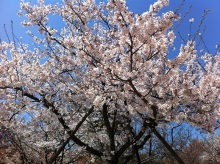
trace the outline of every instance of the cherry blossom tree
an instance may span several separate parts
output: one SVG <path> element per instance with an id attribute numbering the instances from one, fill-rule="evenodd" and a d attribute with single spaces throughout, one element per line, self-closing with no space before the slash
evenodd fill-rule
<path id="1" fill-rule="evenodd" d="M 6 127 L 11 129 L 15 135 L 17 145 L 27 163 L 52 163 L 57 160 L 63 163 L 73 162 L 83 156 L 94 162 L 111 163 L 127 163 L 132 160 L 141 164 L 139 152 L 154 134 L 159 139 L 179 163 L 184 163 L 162 136 L 157 129 L 173 122 L 179 123 L 186 122 L 200 127 L 209 131 L 219 127 L 219 114 L 220 74 L 219 68 L 220 54 L 214 55 L 206 53 L 201 57 L 197 54 L 195 39 L 188 40 L 180 46 L 179 52 L 173 60 L 169 59 L 168 55 L 176 37 L 174 32 L 171 28 L 174 21 L 178 20 L 179 15 L 171 11 L 162 14 L 158 14 L 162 7 L 169 5 L 169 0 L 159 0 L 150 6 L 149 10 L 139 15 L 130 12 L 124 0 L 110 0 L 106 2 L 96 2 L 92 0 L 64 0 L 62 4 L 46 5 L 43 0 L 38 0 L 37 6 L 21 0 L 21 7 L 20 16 L 24 15 L 27 19 L 22 22 L 24 27 L 38 27 L 38 34 L 28 31 L 34 42 L 36 48 L 32 49 L 27 45 L 22 43 L 14 37 L 13 41 L 9 42 L 2 41 L 0 45 L 0 87 L 1 109 L 1 122 Z M 50 19 L 54 14 L 57 20 L 61 20 L 62 28 L 50 27 Z"/>

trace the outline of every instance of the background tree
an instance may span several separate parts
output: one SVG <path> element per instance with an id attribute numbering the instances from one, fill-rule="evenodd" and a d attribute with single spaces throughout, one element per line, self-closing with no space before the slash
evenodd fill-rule
<path id="1" fill-rule="evenodd" d="M 172 147 L 178 154 L 185 163 L 190 164 L 190 163 L 195 164 L 199 164 L 203 162 L 202 157 L 202 156 L 205 152 L 205 147 L 206 145 L 200 134 L 201 130 L 199 130 L 192 126 L 186 125 L 188 124 L 182 123 L 184 124 L 176 124 L 178 125 L 173 124 L 168 126 L 167 127 L 162 129 L 158 129 L 164 138 Z M 156 137 L 152 136 L 150 142 L 146 143 L 143 150 L 141 151 L 141 155 L 142 163 L 154 163 L 175 164 L 177 163 L 175 159 L 163 145 Z"/>
<path id="2" fill-rule="evenodd" d="M 202 162 L 205 163 L 211 163 L 216 164 L 220 162 L 220 135 L 211 135 L 205 144 L 204 149 L 204 151 L 202 155 L 201 156 Z"/>
<path id="3" fill-rule="evenodd" d="M 27 45 L 20 42 L 13 35 L 13 40 L 9 43 L 2 41 L 0 47 L 1 53 L 0 74 L 1 122 L 8 128 L 12 128 L 17 146 L 22 153 L 22 161 L 28 163 L 52 163 L 56 161 L 62 163 L 73 162 L 83 156 L 92 161 L 99 161 L 103 163 L 141 163 L 140 152 L 153 135 L 161 141 L 178 163 L 184 163 L 178 155 L 161 134 L 161 130 L 169 124 L 186 122 L 200 127 L 209 131 L 219 127 L 219 90 L 220 86 L 219 65 L 220 55 L 204 54 L 201 59 L 197 54 L 195 42 L 197 35 L 181 45 L 179 54 L 172 60 L 167 57 L 173 44 L 175 37 L 174 31 L 171 29 L 173 22 L 179 18 L 178 14 L 171 11 L 161 14 L 159 12 L 161 8 L 169 4 L 169 0 L 159 0 L 150 6 L 149 10 L 137 16 L 128 9 L 124 0 L 113 0 L 98 3 L 91 0 L 82 1 L 74 0 L 64 0 L 63 4 L 57 5 L 45 5 L 43 0 L 39 0 L 37 5 L 32 5 L 28 2 L 21 1 L 21 10 L 18 15 L 25 15 L 27 19 L 21 23 L 25 26 L 37 26 L 39 34 L 35 35 L 29 30 L 28 34 L 33 37 L 33 41 L 36 46 L 32 51 Z M 63 27 L 59 29 L 49 26 L 49 18 L 55 14 L 57 19 L 61 18 Z"/>
<path id="4" fill-rule="evenodd" d="M 0 128 L 0 163 L 4 163 L 2 164 L 8 163 L 12 163 L 21 162 L 21 156 L 19 152 L 14 145 L 15 144 L 14 139 L 14 135 L 13 131 L 7 128 L 3 125 Z"/>

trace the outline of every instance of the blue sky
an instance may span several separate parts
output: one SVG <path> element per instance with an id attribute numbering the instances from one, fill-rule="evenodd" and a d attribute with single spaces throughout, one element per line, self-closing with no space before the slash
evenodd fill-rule
<path id="1" fill-rule="evenodd" d="M 193 24 L 193 30 L 197 29 L 200 20 L 202 16 L 204 10 L 210 9 L 211 10 L 207 16 L 205 20 L 204 25 L 206 25 L 206 32 L 204 36 L 204 39 L 210 51 L 213 53 L 215 52 L 215 45 L 220 44 L 220 31 L 219 33 L 220 25 L 220 0 L 186 0 L 184 5 L 179 12 L 183 16 L 189 8 L 190 5 L 192 5 L 192 9 L 190 13 L 183 22 L 178 30 L 186 39 L 190 28 L 189 22 L 188 20 L 193 17 L 196 20 Z M 20 1 L 18 0 L 0 0 L 0 38 L 5 41 L 6 36 L 3 27 L 5 23 L 7 28 L 10 34 L 10 21 L 12 20 L 14 23 L 14 31 L 17 37 L 22 37 L 24 41 L 30 41 L 26 33 L 28 29 L 21 26 L 20 23 L 25 18 L 23 17 L 20 18 L 16 15 L 20 7 L 19 5 Z M 156 1 L 154 0 L 127 0 L 128 5 L 130 10 L 131 10 L 135 13 L 139 13 L 140 14 L 148 10 L 150 4 Z M 170 0 L 170 6 L 163 9 L 163 11 L 174 10 L 178 7 L 182 0 Z M 54 3 L 62 0 L 45 0 L 46 3 Z M 177 48 L 181 41 L 181 40 L 177 38 L 176 42 Z M 33 3 L 37 1 L 36 0 L 32 0 Z"/>

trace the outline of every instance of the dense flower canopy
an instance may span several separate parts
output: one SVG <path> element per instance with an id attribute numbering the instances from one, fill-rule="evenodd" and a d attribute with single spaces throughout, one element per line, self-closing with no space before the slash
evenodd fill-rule
<path id="1" fill-rule="evenodd" d="M 150 6 L 149 10 L 139 15 L 133 13 L 126 7 L 126 1 L 120 0 L 111 0 L 98 3 L 93 0 L 64 0 L 63 4 L 45 5 L 43 0 L 38 0 L 37 6 L 22 0 L 19 15 L 24 15 L 27 19 L 22 22 L 22 26 L 38 27 L 39 34 L 35 35 L 28 30 L 28 34 L 32 36 L 36 47 L 32 50 L 25 44 L 18 42 L 1 42 L 0 47 L 0 87 L 1 109 L 1 123 L 5 126 L 14 130 L 23 140 L 39 149 L 47 147 L 57 148 L 61 141 L 67 138 L 75 128 L 77 137 L 84 141 L 98 141 L 103 144 L 110 133 L 111 128 L 107 126 L 108 136 L 105 132 L 105 128 L 101 129 L 97 135 L 88 130 L 90 125 L 100 120 L 100 110 L 112 116 L 104 120 L 105 125 L 112 124 L 116 119 L 112 115 L 118 111 L 117 115 L 131 117 L 131 127 L 140 119 L 141 125 L 147 129 L 145 122 L 150 123 L 149 127 L 158 126 L 162 127 L 171 122 L 187 122 L 211 131 L 215 128 L 219 128 L 218 120 L 220 116 L 219 98 L 220 92 L 220 54 L 215 55 L 207 54 L 201 57 L 197 55 L 194 40 L 189 40 L 183 44 L 175 58 L 171 60 L 167 57 L 176 37 L 174 31 L 170 30 L 174 21 L 178 20 L 178 15 L 171 11 L 162 14 L 158 14 L 161 8 L 169 4 L 169 0 L 159 0 Z M 63 29 L 58 29 L 49 26 L 50 19 L 53 15 L 62 19 Z M 115 137 L 120 144 L 126 141 L 126 138 Z M 88 142 L 90 147 L 100 147 L 94 142 Z M 79 130 L 77 128 L 82 120 L 84 121 Z M 74 140 L 80 147 L 85 145 Z M 111 153 L 114 154 L 115 148 L 111 146 Z M 84 151 L 79 147 L 78 152 Z"/>

